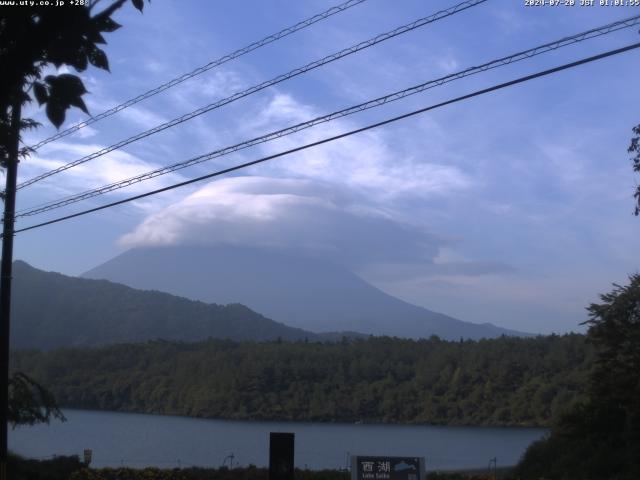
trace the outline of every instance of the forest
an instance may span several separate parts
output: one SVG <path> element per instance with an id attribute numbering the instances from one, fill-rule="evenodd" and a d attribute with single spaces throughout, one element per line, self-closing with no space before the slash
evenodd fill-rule
<path id="1" fill-rule="evenodd" d="M 584 386 L 585 396 L 580 402 L 555 420 L 549 436 L 531 445 L 518 466 L 517 475 L 524 479 L 537 479 L 541 478 L 595 480 L 607 479 L 624 480 L 637 480 L 640 476 L 640 358 L 640 274 L 630 275 L 630 284 L 625 286 L 615 285 L 611 292 L 601 295 L 601 302 L 592 304 L 587 309 L 589 313 L 587 340 L 594 347 L 595 357 L 592 369 Z"/>
<path id="2" fill-rule="evenodd" d="M 64 407 L 192 416 L 208 418 L 342 422 L 383 422 L 458 425 L 547 426 L 581 399 L 582 389 L 594 359 L 593 350 L 582 334 L 528 338 L 503 337 L 489 340 L 449 342 L 438 339 L 411 340 L 383 337 L 348 339 L 335 343 L 305 342 L 237 342 L 215 339 L 197 343 L 158 341 L 91 348 L 67 348 L 46 352 L 30 350 L 13 352 L 12 365 L 15 370 L 25 372 L 51 390 L 60 405 Z"/>

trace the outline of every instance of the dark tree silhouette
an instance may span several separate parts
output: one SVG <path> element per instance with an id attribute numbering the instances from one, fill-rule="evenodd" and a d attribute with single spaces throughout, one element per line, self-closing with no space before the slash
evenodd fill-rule
<path id="1" fill-rule="evenodd" d="M 24 373 L 18 372 L 12 375 L 9 381 L 9 407 L 8 420 L 14 427 L 18 425 L 32 425 L 38 423 L 48 423 L 51 418 L 57 418 L 63 421 L 66 420 L 59 408 L 52 393 Z"/>
<path id="2" fill-rule="evenodd" d="M 636 136 L 632 138 L 628 151 L 629 153 L 636 154 L 632 159 L 634 171 L 640 173 L 640 124 L 633 127 L 633 132 Z M 635 190 L 634 197 L 636 200 L 636 204 L 634 212 L 636 216 L 640 215 L 640 185 L 638 185 Z"/>
<path id="3" fill-rule="evenodd" d="M 20 7 L 13 8 L 9 7 L 0 8 L 0 63 L 3 67 L 3 73 L 0 77 L 0 159 L 6 165 L 10 141 L 10 130 L 11 109 L 17 104 L 22 105 L 34 98 L 41 105 L 45 105 L 48 118 L 58 128 L 64 122 L 66 111 L 73 106 L 89 113 L 82 98 L 87 92 L 80 77 L 71 74 L 49 75 L 42 78 L 44 68 L 51 65 L 58 67 L 65 65 L 72 67 L 78 72 L 83 72 L 90 65 L 109 71 L 109 64 L 106 54 L 97 46 L 106 43 L 103 35 L 117 30 L 121 26 L 110 17 L 129 0 L 117 0 L 98 13 L 92 12 L 99 1 L 87 2 L 87 6 L 64 8 L 48 6 Z M 21 129 L 37 126 L 32 120 L 22 120 Z M 132 0 L 135 7 L 142 11 L 143 0 Z"/>
<path id="4" fill-rule="evenodd" d="M 67 65 L 81 73 L 90 65 L 109 71 L 107 55 L 97 46 L 106 43 L 103 35 L 116 30 L 121 26 L 110 17 L 129 0 L 117 0 L 109 2 L 87 0 L 78 5 L 57 6 L 37 4 L 33 6 L 20 5 L 0 7 L 0 64 L 2 71 L 0 78 L 0 167 L 6 170 L 6 187 L 2 195 L 4 202 L 0 296 L 0 480 L 7 479 L 7 426 L 11 412 L 24 412 L 26 416 L 17 415 L 16 420 L 34 421 L 47 420 L 55 411 L 43 404 L 38 408 L 29 410 L 29 401 L 47 401 L 46 391 L 23 376 L 12 377 L 13 393 L 21 393 L 11 398 L 26 402 L 26 411 L 9 404 L 9 348 L 11 285 L 16 184 L 18 161 L 30 153 L 29 147 L 21 144 L 21 131 L 39 126 L 34 120 L 21 118 L 21 107 L 33 98 L 41 105 L 45 105 L 47 118 L 58 128 L 64 123 L 67 110 L 73 106 L 89 113 L 82 97 L 87 93 L 81 78 L 72 74 L 53 74 L 42 77 L 46 67 Z M 136 9 L 143 11 L 143 0 L 131 0 Z M 98 12 L 94 9 L 104 3 L 109 5 Z"/>
<path id="5" fill-rule="evenodd" d="M 640 361 L 640 274 L 630 276 L 630 283 L 626 286 L 615 285 L 612 291 L 601 296 L 601 304 L 592 304 L 587 308 L 591 318 L 585 323 L 589 325 L 588 339 L 596 349 L 596 359 L 587 388 L 587 400 L 561 418 L 553 428 L 549 438 L 530 446 L 518 470 L 522 479 L 536 478 L 563 479 L 567 478 L 633 480 L 640 478 Z"/>

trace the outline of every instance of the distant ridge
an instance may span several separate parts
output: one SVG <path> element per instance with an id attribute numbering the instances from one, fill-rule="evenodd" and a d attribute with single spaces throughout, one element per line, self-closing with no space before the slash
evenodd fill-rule
<path id="1" fill-rule="evenodd" d="M 13 315 L 11 338 L 13 349 L 35 348 L 42 349 L 76 346 L 90 346 L 161 339 L 179 341 L 200 341 L 209 338 L 220 338 L 241 341 L 292 340 L 322 340 L 321 336 L 272 321 L 240 304 L 220 305 L 199 302 L 156 291 L 141 291 L 104 280 L 93 280 L 66 276 L 61 274 L 41 271 L 20 260 L 14 263 L 14 277 L 12 307 Z"/>
<path id="2" fill-rule="evenodd" d="M 346 331 L 411 338 L 423 338 L 435 335 L 448 340 L 490 338 L 504 335 L 523 336 L 528 334 L 498 327 L 489 323 L 477 324 L 463 321 L 413 305 L 382 292 L 345 268 L 331 263 L 278 249 L 221 246 L 217 247 L 160 247 L 132 249 L 85 273 L 85 278 L 106 279 L 136 288 L 158 290 L 205 302 L 228 303 L 241 303 L 269 317 L 291 326 L 314 332 L 339 332 Z"/>

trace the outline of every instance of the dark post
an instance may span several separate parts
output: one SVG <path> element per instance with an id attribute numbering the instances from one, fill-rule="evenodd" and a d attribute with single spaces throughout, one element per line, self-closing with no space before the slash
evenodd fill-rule
<path id="1" fill-rule="evenodd" d="M 0 404 L 0 480 L 8 480 L 7 471 L 8 449 L 8 400 L 10 329 L 10 312 L 14 225 L 16 188 L 18 161 L 21 107 L 19 95 L 12 108 L 11 125 L 10 149 L 6 167 L 6 183 L 4 203 L 3 231 L 2 242 L 2 256 L 0 270 Z"/>
<path id="2" fill-rule="evenodd" d="M 489 464 L 489 474 L 491 474 L 491 465 L 493 464 L 494 469 L 493 474 L 493 479 L 496 480 L 497 478 L 497 457 L 493 457 L 495 458 L 490 459 Z"/>
<path id="3" fill-rule="evenodd" d="M 269 480 L 294 480 L 294 433 L 271 433 L 270 435 L 269 464 Z"/>

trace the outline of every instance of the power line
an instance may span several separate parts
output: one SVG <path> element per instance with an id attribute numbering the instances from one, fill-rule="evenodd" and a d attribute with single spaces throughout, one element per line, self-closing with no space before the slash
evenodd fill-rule
<path id="1" fill-rule="evenodd" d="M 337 135 L 271 155 L 249 162 L 224 169 L 192 179 L 165 187 L 100 206 L 16 230 L 12 233 L 19 233 L 46 226 L 119 205 L 127 203 L 198 182 L 265 162 L 274 159 L 340 139 L 375 128 L 455 103 L 545 76 L 635 49 L 640 48 L 640 42 L 556 67 L 525 76 L 446 101 L 391 118 Z"/>
<path id="2" fill-rule="evenodd" d="M 349 0 L 345 2 L 306 19 L 292 26 L 286 28 L 212 61 L 190 72 L 175 78 L 159 86 L 122 103 L 88 119 L 66 129 L 31 146 L 32 149 L 36 150 L 44 145 L 69 135 L 102 119 L 106 118 L 148 98 L 152 97 L 174 86 L 223 64 L 283 38 L 343 11 L 366 1 L 367 0 Z"/>
<path id="3" fill-rule="evenodd" d="M 16 214 L 16 218 L 21 217 L 31 216 L 59 208 L 120 189 L 147 180 L 163 175 L 260 144 L 327 122 L 386 104 L 465 77 L 524 60 L 544 53 L 633 26 L 640 23 L 640 15 L 621 20 L 574 35 L 504 57 L 442 77 L 353 106 L 282 129 L 230 146 L 141 174 L 133 177 L 97 188 L 25 209 Z"/>
<path id="4" fill-rule="evenodd" d="M 379 35 L 303 66 L 237 93 L 162 124 L 74 161 L 44 173 L 17 185 L 17 189 L 23 188 L 56 174 L 99 157 L 134 142 L 187 121 L 208 112 L 226 105 L 262 90 L 322 66 L 400 35 L 450 16 L 487 1 L 488 0 L 467 0 L 454 6 L 397 28 L 393 30 Z"/>

